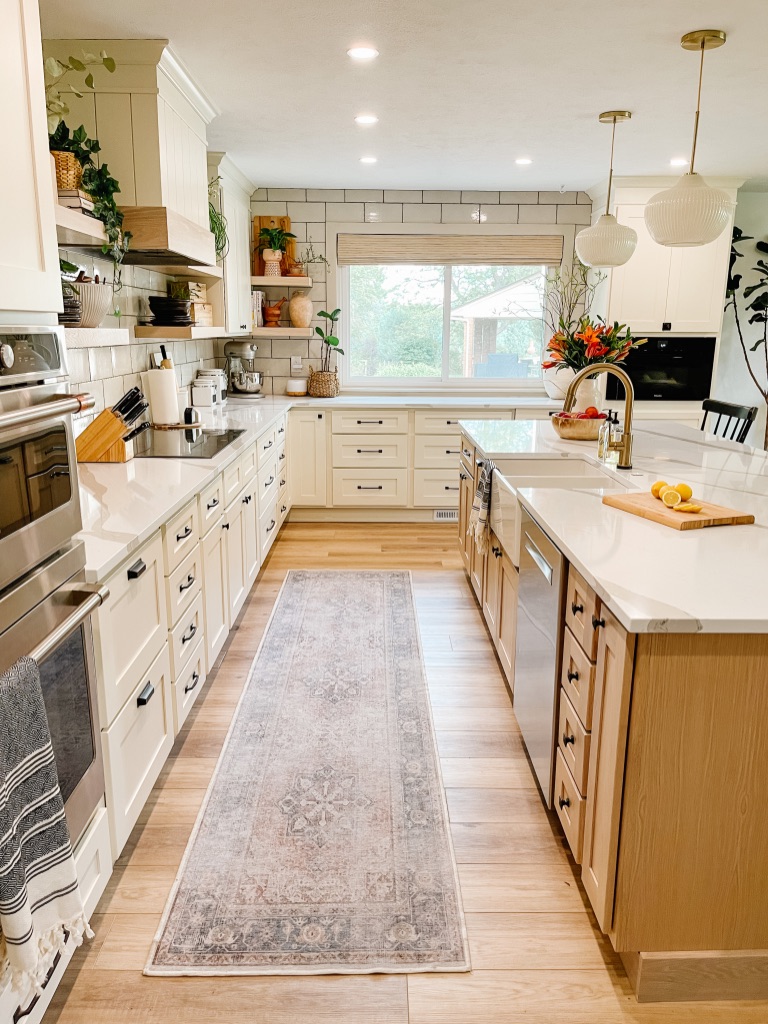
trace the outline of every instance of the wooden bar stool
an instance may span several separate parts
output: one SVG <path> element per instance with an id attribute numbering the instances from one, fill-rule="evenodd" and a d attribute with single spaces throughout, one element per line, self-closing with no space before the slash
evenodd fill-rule
<path id="1" fill-rule="evenodd" d="M 743 443 L 757 414 L 758 407 L 737 405 L 712 399 L 707 399 L 702 402 L 704 414 L 701 426 L 702 431 L 706 430 L 708 414 L 712 413 L 717 418 L 714 425 L 710 430 L 713 434 L 736 442 Z"/>

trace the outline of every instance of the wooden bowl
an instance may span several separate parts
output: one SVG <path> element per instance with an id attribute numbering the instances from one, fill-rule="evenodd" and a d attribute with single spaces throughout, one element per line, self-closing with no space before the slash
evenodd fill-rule
<path id="1" fill-rule="evenodd" d="M 597 440 L 600 428 L 605 421 L 605 418 L 585 419 L 564 418 L 554 414 L 551 418 L 552 425 L 559 436 L 563 439 L 583 441 Z"/>

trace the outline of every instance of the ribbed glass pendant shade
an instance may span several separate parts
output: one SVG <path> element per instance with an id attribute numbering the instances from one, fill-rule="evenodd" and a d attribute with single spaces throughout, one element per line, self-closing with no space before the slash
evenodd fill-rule
<path id="1" fill-rule="evenodd" d="M 595 268 L 608 268 L 620 266 L 626 263 L 635 251 L 637 240 L 637 232 L 632 228 L 618 223 L 613 215 L 603 214 L 594 225 L 579 232 L 575 239 L 575 249 L 580 261 L 587 266 Z"/>
<path id="2" fill-rule="evenodd" d="M 716 239 L 728 225 L 734 204 L 723 190 L 709 186 L 697 173 L 690 173 L 683 176 L 673 187 L 655 194 L 646 205 L 644 213 L 645 222 L 651 236 L 658 244 L 670 247 L 691 247 L 704 245 Z"/>

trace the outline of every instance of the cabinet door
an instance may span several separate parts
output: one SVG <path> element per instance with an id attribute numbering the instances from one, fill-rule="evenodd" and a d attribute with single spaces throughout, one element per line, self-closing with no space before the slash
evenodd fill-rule
<path id="1" fill-rule="evenodd" d="M 608 320 L 629 324 L 634 332 L 659 332 L 666 318 L 666 304 L 672 249 L 657 244 L 651 237 L 644 222 L 644 206 L 640 204 L 619 204 L 616 208 L 616 217 L 619 222 L 635 229 L 638 236 L 637 248 L 631 258 L 626 264 L 611 271 L 610 294 L 608 309 Z"/>
<path id="2" fill-rule="evenodd" d="M 482 605 L 483 595 L 484 580 L 486 568 L 487 555 L 480 553 L 473 538 L 469 537 L 470 581 L 476 597 Z"/>
<path id="3" fill-rule="evenodd" d="M 229 624 L 233 624 L 243 606 L 247 592 L 247 577 L 245 547 L 245 519 L 244 512 L 245 506 L 239 496 L 226 511 L 224 521 L 226 538 Z"/>
<path id="4" fill-rule="evenodd" d="M 483 591 L 482 606 L 483 614 L 495 645 L 498 639 L 498 612 L 500 585 L 500 563 L 502 556 L 502 550 L 496 537 L 491 534 L 490 550 L 487 560 Z"/>
<path id="5" fill-rule="evenodd" d="M 468 532 L 469 521 L 474 491 L 473 482 L 469 475 L 462 469 L 460 473 L 459 514 L 459 529 L 458 538 L 461 556 L 466 571 L 470 573 L 470 554 L 475 542 L 471 541 Z"/>
<path id="6" fill-rule="evenodd" d="M 732 230 L 730 225 L 716 240 L 706 245 L 697 247 L 684 247 L 672 249 L 665 320 L 671 324 L 671 330 L 676 332 L 717 333 L 721 330 Z"/>
<path id="7" fill-rule="evenodd" d="M 305 506 L 325 506 L 327 502 L 327 454 L 326 421 L 325 413 L 306 409 L 299 409 L 290 412 L 289 451 L 290 472 L 289 483 L 292 505 Z"/>
<path id="8" fill-rule="evenodd" d="M 256 481 L 254 480 L 252 488 L 242 498 L 243 506 L 244 551 L 246 578 L 248 590 L 256 579 L 260 566 L 258 535 L 258 520 L 259 514 L 256 490 Z"/>
<path id="9" fill-rule="evenodd" d="M 582 864 L 582 879 L 601 929 L 608 933 L 612 924 L 622 796 L 635 644 L 635 635 L 628 634 L 604 605 L 600 612 L 599 632 L 589 768 L 587 783 L 587 801 Z"/>
<path id="10" fill-rule="evenodd" d="M 518 589 L 518 571 L 504 550 L 499 561 L 499 590 L 497 620 L 498 625 L 497 640 L 497 652 L 511 691 L 514 686 L 514 674 Z"/>
<path id="11" fill-rule="evenodd" d="M 58 312 L 62 307 L 55 219 L 54 185 L 47 136 L 40 26 L 37 0 L 10 0 L 4 5 L 3 30 L 0 34 L 0 63 L 2 67 L 4 130 L 6 140 L 13 140 L 12 157 L 9 150 L 0 164 L 0 310 Z"/>
<path id="12" fill-rule="evenodd" d="M 227 636 L 229 627 L 229 595 L 227 573 L 227 555 L 224 524 L 222 521 L 208 533 L 202 542 L 203 552 L 203 581 L 207 672 L 211 671 L 216 658 L 222 648 Z"/>

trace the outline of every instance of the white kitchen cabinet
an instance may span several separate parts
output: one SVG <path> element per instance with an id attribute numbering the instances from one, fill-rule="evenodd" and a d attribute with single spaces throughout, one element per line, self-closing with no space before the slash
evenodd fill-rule
<path id="1" fill-rule="evenodd" d="M 0 33 L 0 64 L 2 68 L 4 128 L 5 139 L 12 140 L 12 159 L 9 150 L 0 164 L 0 310 L 54 312 L 62 309 L 55 217 L 53 172 L 48 148 L 40 26 L 37 0 L 10 0 L 3 7 L 3 29 Z"/>
<path id="2" fill-rule="evenodd" d="M 289 456 L 291 471 L 289 485 L 291 493 L 291 503 L 296 506 L 325 506 L 327 502 L 327 450 L 326 417 L 325 412 L 302 408 L 290 411 Z"/>
<path id="3" fill-rule="evenodd" d="M 257 482 L 255 478 L 249 487 L 245 489 L 241 499 L 244 506 L 243 511 L 243 539 L 245 570 L 248 589 L 250 589 L 258 574 L 260 566 L 259 531 L 258 523 L 259 517 L 259 509 L 257 497 Z"/>
<path id="4" fill-rule="evenodd" d="M 227 637 L 230 623 L 229 614 L 229 586 L 227 572 L 226 519 L 221 519 L 209 532 L 202 542 L 204 613 L 206 644 L 206 671 L 210 672 L 218 655 L 222 648 Z"/>
<path id="5" fill-rule="evenodd" d="M 223 283 L 211 288 L 211 300 L 214 307 L 214 321 L 218 324 L 223 323 L 230 334 L 249 334 L 252 327 L 251 300 L 251 223 L 250 198 L 255 188 L 224 153 L 209 153 L 208 158 L 209 179 L 219 178 L 219 197 L 216 201 L 226 220 L 227 228 L 228 248 L 221 262 L 223 269 Z"/>
<path id="6" fill-rule="evenodd" d="M 245 601 L 248 591 L 246 556 L 246 530 L 245 513 L 246 505 L 239 495 L 226 511 L 224 518 L 227 571 L 228 614 L 230 625 L 234 623 Z"/>

